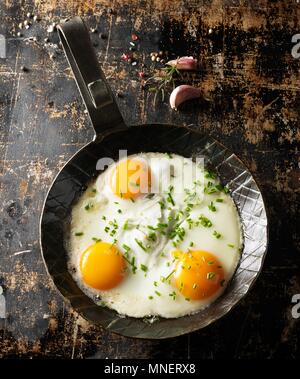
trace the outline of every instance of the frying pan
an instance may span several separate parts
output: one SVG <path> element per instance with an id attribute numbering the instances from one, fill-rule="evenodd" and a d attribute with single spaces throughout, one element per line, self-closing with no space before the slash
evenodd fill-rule
<path id="1" fill-rule="evenodd" d="M 75 18 L 59 26 L 58 31 L 64 50 L 95 131 L 94 139 L 77 152 L 62 169 L 54 180 L 45 200 L 40 223 L 40 241 L 45 265 L 58 290 L 77 312 L 92 323 L 99 324 L 112 331 L 129 337 L 160 339 L 181 335 L 204 327 L 223 316 L 243 298 L 256 279 L 261 269 L 267 248 L 268 234 L 266 211 L 261 193 L 252 175 L 238 158 L 220 143 L 210 137 L 184 127 L 161 124 L 141 125 L 129 126 L 125 124 L 113 94 L 100 68 L 86 27 L 79 17 Z M 213 166 L 224 184 L 228 186 L 241 218 L 244 238 L 244 244 L 239 264 L 235 274 L 223 295 L 208 307 L 196 314 L 175 319 L 140 319 L 122 316 L 110 309 L 96 305 L 93 300 L 84 294 L 73 279 L 67 268 L 67 256 L 63 240 L 67 234 L 72 206 L 87 186 L 102 171 L 96 171 L 97 161 L 104 156 L 117 160 L 120 149 L 126 149 L 129 155 L 144 152 L 169 152 L 192 158 L 204 157 L 207 163 Z"/>

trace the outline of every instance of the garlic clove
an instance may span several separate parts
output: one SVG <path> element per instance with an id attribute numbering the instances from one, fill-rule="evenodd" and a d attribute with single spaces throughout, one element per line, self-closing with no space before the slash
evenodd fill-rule
<path id="1" fill-rule="evenodd" d="M 188 85 L 181 85 L 177 87 L 172 91 L 172 92 L 169 100 L 171 108 L 177 110 L 178 106 L 182 103 L 188 100 L 198 98 L 202 96 L 202 91 L 198 88 Z"/>
<path id="2" fill-rule="evenodd" d="M 185 56 L 177 59 L 168 61 L 166 64 L 170 66 L 175 67 L 179 70 L 196 70 L 197 68 L 197 59 L 196 59 L 191 56 Z"/>

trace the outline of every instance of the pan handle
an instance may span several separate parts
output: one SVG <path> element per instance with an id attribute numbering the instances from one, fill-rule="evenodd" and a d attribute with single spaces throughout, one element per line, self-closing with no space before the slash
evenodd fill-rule
<path id="1" fill-rule="evenodd" d="M 113 94 L 100 67 L 86 26 L 81 18 L 77 16 L 70 20 L 62 24 L 57 27 L 58 33 L 66 56 L 75 78 L 78 87 L 88 112 L 97 137 L 103 136 L 117 130 L 127 129 Z"/>

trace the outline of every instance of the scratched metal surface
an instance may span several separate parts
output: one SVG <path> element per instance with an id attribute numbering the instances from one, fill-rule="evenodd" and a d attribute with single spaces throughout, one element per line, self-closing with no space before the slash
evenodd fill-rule
<path id="1" fill-rule="evenodd" d="M 180 358 L 241 358 L 300 357 L 299 334 L 300 320 L 291 317 L 291 296 L 300 292 L 298 215 L 299 211 L 299 130 L 300 88 L 299 61 L 291 56 L 291 36 L 299 32 L 300 6 L 296 1 L 187 1 L 172 0 L 160 1 L 105 1 L 29 0 L 22 6 L 18 0 L 4 0 L 0 6 L 0 33 L 7 36 L 7 60 L 0 59 L 0 198 L 1 209 L 0 226 L 0 279 L 6 302 L 6 319 L 0 319 L 0 357 L 80 357 L 141 358 L 159 357 Z M 231 148 L 249 167 L 258 181 L 266 201 L 270 223 L 270 247 L 262 274 L 246 299 L 226 317 L 202 331 L 168 341 L 142 341 L 121 337 L 105 331 L 86 322 L 64 303 L 45 272 L 38 243 L 38 222 L 43 201 L 50 184 L 60 167 L 82 146 L 91 139 L 93 134 L 63 54 L 57 53 L 54 60 L 50 60 L 51 48 L 42 44 L 49 23 L 80 13 L 91 27 L 97 25 L 108 38 L 103 40 L 93 34 L 99 59 L 114 91 L 125 93 L 118 103 L 127 123 L 163 122 L 191 125 L 210 134 Z M 153 96 L 142 89 L 137 75 L 141 63 L 145 62 L 148 72 L 152 71 L 149 53 L 162 48 L 169 51 L 171 55 L 194 55 L 200 59 L 200 72 L 190 80 L 210 93 L 211 101 L 187 104 L 179 113 L 172 112 L 166 102 L 153 105 Z M 133 67 L 119 60 L 134 30 L 140 37 L 139 66 Z M 42 20 L 23 32 L 23 37 L 16 37 L 18 23 L 24 20 L 28 11 L 39 15 Z M 27 36 L 38 36 L 38 43 L 25 41 Z M 28 73 L 21 70 L 22 65 L 28 67 Z M 109 6 L 114 12 L 107 12 Z"/>

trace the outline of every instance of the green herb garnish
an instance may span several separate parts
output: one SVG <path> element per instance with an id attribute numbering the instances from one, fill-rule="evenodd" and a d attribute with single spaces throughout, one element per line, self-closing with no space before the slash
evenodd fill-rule
<path id="1" fill-rule="evenodd" d="M 126 220 L 123 226 L 123 230 L 127 230 L 128 228 L 128 224 L 129 220 Z"/>
<path id="2" fill-rule="evenodd" d="M 214 278 L 216 274 L 213 272 L 208 272 L 207 275 L 207 279 L 210 280 Z"/>
<path id="3" fill-rule="evenodd" d="M 205 173 L 205 178 L 214 179 L 216 178 L 216 174 L 210 171 L 206 170 Z"/>
<path id="4" fill-rule="evenodd" d="M 175 187 L 171 186 L 169 187 L 169 191 L 167 195 L 167 201 L 173 205 L 174 207 L 175 203 L 174 200 L 172 196 L 172 191 L 173 193 L 174 188 Z"/>
<path id="5" fill-rule="evenodd" d="M 153 233 L 149 233 L 147 237 L 147 239 L 153 241 L 154 243 L 157 239 L 156 233 L 152 232 Z"/>
<path id="6" fill-rule="evenodd" d="M 141 241 L 136 238 L 135 237 L 135 241 L 142 249 L 142 251 L 143 249 L 146 253 L 147 249 L 143 244 L 142 241 Z"/>
<path id="7" fill-rule="evenodd" d="M 211 200 L 211 202 L 208 206 L 209 210 L 213 211 L 211 212 L 216 212 L 216 208 L 213 202 Z"/>
<path id="8" fill-rule="evenodd" d="M 88 211 L 93 208 L 94 204 L 93 206 L 93 203 L 89 202 L 85 207 L 85 210 Z"/>
<path id="9" fill-rule="evenodd" d="M 169 293 L 169 296 L 172 297 L 172 298 L 175 302 L 177 294 L 176 293 L 174 290 L 172 293 Z"/>
<path id="10" fill-rule="evenodd" d="M 215 231 L 213 232 L 213 236 L 217 238 L 218 239 L 222 238 L 221 237 L 221 234 L 219 232 Z"/>
<path id="11" fill-rule="evenodd" d="M 199 218 L 200 224 L 205 227 L 211 227 L 213 225 L 211 221 L 206 217 L 203 215 L 202 214 Z"/>
<path id="12" fill-rule="evenodd" d="M 75 236 L 79 236 L 77 237 L 82 236 L 85 234 L 82 232 L 77 232 L 76 231 Z"/>
<path id="13" fill-rule="evenodd" d="M 148 271 L 148 267 L 146 265 L 142 264 L 141 263 L 140 267 L 142 271 L 147 272 Z"/>
<path id="14" fill-rule="evenodd" d="M 131 250 L 131 249 L 128 245 L 124 244 L 122 246 L 126 253 L 128 254 Z"/>

